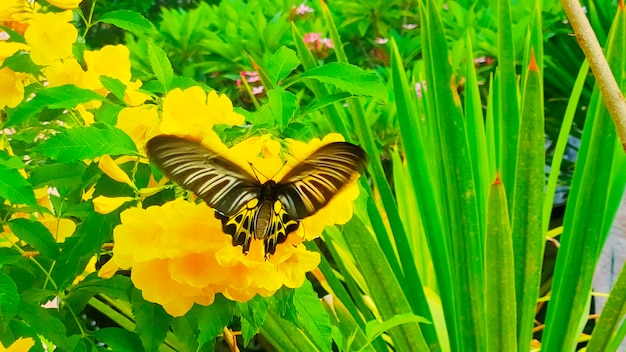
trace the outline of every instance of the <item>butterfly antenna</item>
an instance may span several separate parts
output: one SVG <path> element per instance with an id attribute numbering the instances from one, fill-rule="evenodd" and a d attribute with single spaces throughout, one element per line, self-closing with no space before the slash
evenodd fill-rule
<path id="1" fill-rule="evenodd" d="M 268 179 L 267 176 L 266 176 L 262 173 L 254 166 L 252 162 L 248 162 L 255 177 L 260 184 L 261 182 L 259 176 L 258 177 L 259 174 L 267 179 Z M 258 174 L 256 173 L 258 171 Z"/>
<path id="2" fill-rule="evenodd" d="M 261 172 L 254 166 L 252 162 L 248 162 L 251 168 L 254 175 L 259 183 L 261 183 L 260 179 L 258 176 L 259 174 L 265 178 L 267 180 L 273 180 L 276 175 L 280 172 L 285 165 L 286 165 L 287 161 L 284 161 L 282 165 L 272 177 L 268 177 Z M 258 175 L 257 173 L 258 171 Z"/>

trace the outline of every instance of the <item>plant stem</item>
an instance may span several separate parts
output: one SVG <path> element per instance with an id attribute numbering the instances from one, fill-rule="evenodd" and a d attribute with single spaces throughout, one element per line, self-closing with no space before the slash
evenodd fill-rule
<path id="1" fill-rule="evenodd" d="M 578 0 L 562 0 L 561 2 L 571 24 L 579 44 L 590 65 L 607 108 L 614 122 L 619 137 L 623 147 L 626 151 L 626 103 L 612 72 L 603 53 L 603 51 L 587 18 Z M 620 7 L 623 7 L 623 1 L 620 1 Z"/>

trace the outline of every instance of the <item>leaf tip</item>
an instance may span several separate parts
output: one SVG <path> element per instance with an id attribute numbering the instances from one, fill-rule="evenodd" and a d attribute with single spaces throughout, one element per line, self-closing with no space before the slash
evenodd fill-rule
<path id="1" fill-rule="evenodd" d="M 539 68 L 537 64 L 535 56 L 534 49 L 531 48 L 529 64 L 528 65 L 528 70 L 538 72 L 539 70 Z"/>
<path id="2" fill-rule="evenodd" d="M 495 180 L 493 181 L 492 185 L 497 185 L 502 184 L 501 178 L 500 177 L 500 173 L 498 172 L 496 172 Z"/>

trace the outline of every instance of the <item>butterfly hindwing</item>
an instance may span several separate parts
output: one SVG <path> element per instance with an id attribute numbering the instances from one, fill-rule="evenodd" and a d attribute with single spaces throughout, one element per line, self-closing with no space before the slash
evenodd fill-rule
<path id="1" fill-rule="evenodd" d="M 233 215 L 229 217 L 218 213 L 216 213 L 218 219 L 222 221 L 223 232 L 232 236 L 232 242 L 233 246 L 241 245 L 242 247 L 243 253 L 248 253 L 254 230 L 254 222 L 258 209 L 258 199 L 254 198 L 246 204 L 237 212 Z"/>
<path id="2" fill-rule="evenodd" d="M 349 182 L 354 173 L 363 168 L 366 162 L 365 152 L 358 146 L 345 142 L 335 142 L 323 146 L 297 165 L 277 184 L 276 189 L 277 198 L 281 201 L 290 217 L 294 219 L 300 219 L 310 216 L 319 210 L 345 185 Z"/>
<path id="3" fill-rule="evenodd" d="M 292 219 L 287 212 L 282 202 L 277 200 L 274 204 L 271 214 L 271 218 L 267 235 L 264 243 L 266 256 L 268 254 L 274 254 L 277 245 L 285 241 L 288 235 L 299 227 L 299 221 Z"/>
<path id="4" fill-rule="evenodd" d="M 242 168 L 215 153 L 198 142 L 175 136 L 167 135 L 153 137 L 147 144 L 147 153 L 150 158 L 164 173 L 170 179 L 174 181 L 184 188 L 193 192 L 210 206 L 226 216 L 230 216 L 237 212 L 250 200 L 258 197 L 261 187 L 257 180 Z"/>

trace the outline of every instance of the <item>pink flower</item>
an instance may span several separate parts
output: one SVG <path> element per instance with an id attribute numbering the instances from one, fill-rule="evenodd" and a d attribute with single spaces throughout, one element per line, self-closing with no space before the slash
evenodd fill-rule
<path id="1" fill-rule="evenodd" d="M 306 3 L 301 3 L 301 4 L 296 7 L 297 6 L 293 6 L 292 9 L 295 13 L 297 15 L 304 16 L 308 14 L 309 13 L 314 13 L 314 9 L 313 9 L 305 4 Z"/>
<path id="2" fill-rule="evenodd" d="M 380 38 L 376 38 L 375 41 L 376 44 L 381 44 L 379 45 L 386 44 L 388 42 L 388 38 L 386 38 L 378 37 Z"/>

